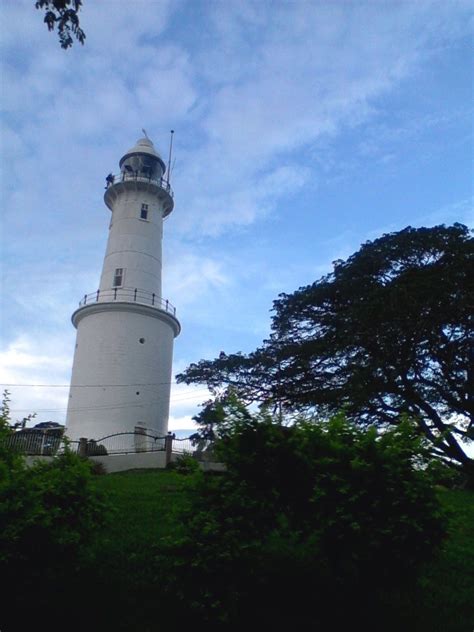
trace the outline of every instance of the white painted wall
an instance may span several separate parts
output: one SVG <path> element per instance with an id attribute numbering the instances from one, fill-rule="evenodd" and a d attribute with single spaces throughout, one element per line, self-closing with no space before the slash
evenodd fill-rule
<path id="1" fill-rule="evenodd" d="M 166 456 L 163 450 L 158 452 L 151 452 L 135 454 L 111 455 L 106 456 L 88 457 L 91 461 L 102 464 L 107 474 L 111 473 L 136 469 L 153 469 L 157 468 L 164 469 L 166 466 Z"/>
<path id="2" fill-rule="evenodd" d="M 112 289 L 115 268 L 121 268 L 125 269 L 124 287 L 141 289 L 161 297 L 162 248 L 163 202 L 150 192 L 132 189 L 134 184 L 130 183 L 130 189 L 119 196 L 114 203 L 107 246 L 100 283 L 100 291 Z M 148 205 L 148 220 L 140 219 L 141 207 L 143 203 Z"/>
<path id="3" fill-rule="evenodd" d="M 66 434 L 72 441 L 84 437 L 98 439 L 117 432 L 133 432 L 136 425 L 140 424 L 165 435 L 167 431 L 173 346 L 175 330 L 170 316 L 156 309 L 124 303 L 98 303 L 82 309 L 79 318 L 69 401 Z"/>

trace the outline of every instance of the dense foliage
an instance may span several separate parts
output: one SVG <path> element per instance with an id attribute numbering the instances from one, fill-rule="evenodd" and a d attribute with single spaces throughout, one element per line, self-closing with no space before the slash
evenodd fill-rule
<path id="1" fill-rule="evenodd" d="M 459 620 L 443 611 L 441 620 L 450 622 L 449 631 L 460 632 L 472 612 L 467 579 L 450 578 L 443 566 L 442 583 L 428 575 L 446 531 L 446 520 L 429 472 L 429 455 L 409 419 L 403 419 L 397 428 L 381 433 L 371 426 L 366 432 L 339 415 L 324 423 L 301 419 L 288 428 L 265 411 L 254 415 L 233 396 L 208 407 L 204 417 L 214 425 L 217 455 L 228 464 L 225 474 L 202 474 L 184 458 L 173 472 L 141 472 L 100 477 L 93 486 L 88 463 L 68 453 L 51 463 L 26 469 L 18 455 L 3 455 L 0 470 L 1 570 L 6 582 L 1 622 L 7 632 L 25 629 L 44 614 L 50 629 L 83 627 L 85 621 L 103 630 L 152 632 L 157 629 L 180 630 L 191 624 L 229 630 L 249 625 L 275 629 L 347 629 L 348 625 L 387 630 L 430 629 L 418 615 L 420 598 L 428 605 L 433 587 L 438 588 L 436 605 L 428 606 L 433 619 L 438 604 L 458 604 Z M 446 567 L 467 569 L 469 535 L 462 544 L 457 531 L 467 534 L 468 518 L 449 527 L 457 534 L 456 565 L 446 558 Z M 98 484 L 117 507 L 116 521 L 110 522 L 107 533 L 97 527 L 108 513 L 95 489 Z M 9 433 L 8 412 L 0 416 L 0 432 Z"/>
<path id="2" fill-rule="evenodd" d="M 365 607 L 365 595 L 371 594 L 371 612 L 374 617 L 383 603 L 383 596 L 398 586 L 414 583 L 423 563 L 431 558 L 445 535 L 445 522 L 429 476 L 423 468 L 426 463 L 426 452 L 407 419 L 396 428 L 381 434 L 374 428 L 363 431 L 339 416 L 323 424 L 303 421 L 289 428 L 275 422 L 267 415 L 245 416 L 239 407 L 234 427 L 222 433 L 218 452 L 228 467 L 224 476 L 203 476 L 183 520 L 188 527 L 184 537 L 161 542 L 156 562 L 167 577 L 167 599 L 179 605 L 180 597 L 185 600 L 177 610 L 201 621 L 240 628 L 250 622 L 280 629 L 280 625 L 312 626 L 330 622 L 334 625 L 355 620 L 357 612 Z M 342 611 L 337 605 L 342 602 L 346 605 Z"/>
<path id="3" fill-rule="evenodd" d="M 105 522 L 106 506 L 95 489 L 91 473 L 91 464 L 67 450 L 48 463 L 40 462 L 27 468 L 22 460 L 16 462 L 14 467 L 2 468 L 0 484 L 0 563 L 12 570 L 24 566 L 31 572 L 42 572 L 67 559 L 74 565 L 83 545 L 88 543 L 99 527 Z"/>
<path id="4" fill-rule="evenodd" d="M 11 432 L 7 396 L 0 411 L 0 573 L 5 583 L 3 593 L 5 604 L 2 608 L 2 627 L 8 623 L 7 629 L 21 629 L 20 622 L 31 614 L 35 607 L 48 607 L 51 603 L 53 590 L 71 578 L 85 560 L 89 546 L 107 521 L 109 514 L 109 509 L 100 492 L 96 489 L 91 471 L 91 464 L 68 450 L 48 462 L 38 462 L 30 467 L 26 466 L 24 457 L 16 453 L 2 440 Z M 28 595 L 28 605 L 31 610 L 16 606 L 24 602 L 25 595 Z M 13 627 L 14 621 L 18 627 Z"/>
<path id="5" fill-rule="evenodd" d="M 117 632 L 155 632 L 159 629 L 177 631 L 188 629 L 183 621 L 190 610 L 189 624 L 193 629 L 201 625 L 195 613 L 196 587 L 190 580 L 183 585 L 172 583 L 180 573 L 169 572 L 170 558 L 165 568 L 161 564 L 161 557 L 154 555 L 158 547 L 163 552 L 163 542 L 174 542 L 187 533 L 188 525 L 181 517 L 195 495 L 193 477 L 166 470 L 138 470 L 129 472 L 97 477 L 97 485 L 115 507 L 115 518 L 96 541 L 87 566 L 74 573 L 75 583 L 61 581 L 50 591 L 47 607 L 33 609 L 30 594 L 19 589 L 16 610 L 21 613 L 29 609 L 34 619 L 31 629 L 38 625 L 37 613 L 48 621 L 48 630 L 73 630 L 86 624 L 95 629 Z M 474 578 L 474 494 L 466 490 L 439 490 L 438 496 L 449 513 L 449 534 L 438 557 L 426 565 L 417 587 L 401 585 L 401 594 L 393 593 L 385 601 L 376 630 L 395 632 L 402 630 L 457 632 L 468 630 L 474 616 L 472 589 Z M 353 611 L 352 623 L 344 629 L 353 629 L 359 622 L 364 630 L 371 629 L 367 623 L 376 604 L 368 589 L 362 596 L 359 610 L 366 609 L 361 615 Z M 4 632 L 24 631 L 28 626 L 6 626 L 2 608 L 2 615 Z M 289 595 L 285 602 L 297 615 L 299 603 L 291 600 Z M 337 610 L 348 610 L 349 606 L 341 595 Z M 315 611 L 317 592 L 316 586 L 309 600 Z M 301 630 L 297 617 L 288 630 Z M 337 630 L 333 624 L 320 629 Z M 187 568 L 193 573 L 191 557 Z"/>
<path id="6" fill-rule="evenodd" d="M 408 228 L 367 243 L 346 261 L 335 261 L 333 272 L 291 294 L 282 294 L 275 303 L 271 338 L 250 355 L 221 353 L 217 359 L 193 364 L 177 378 L 179 382 L 204 383 L 215 392 L 231 387 L 247 402 L 255 401 L 288 410 L 316 409 L 319 415 L 329 415 L 343 408 L 349 418 L 359 423 L 399 424 L 400 414 L 407 413 L 417 421 L 418 429 L 431 443 L 433 453 L 450 463 L 459 464 L 472 479 L 474 462 L 466 454 L 463 443 L 473 440 L 473 386 L 472 307 L 474 300 L 474 242 L 467 227 L 455 224 L 430 228 Z"/>

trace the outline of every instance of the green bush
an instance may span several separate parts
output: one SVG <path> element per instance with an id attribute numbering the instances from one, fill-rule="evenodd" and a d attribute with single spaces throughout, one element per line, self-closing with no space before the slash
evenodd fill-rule
<path id="1" fill-rule="evenodd" d="M 449 466 L 440 460 L 433 460 L 428 463 L 427 471 L 434 483 L 440 486 L 451 489 L 469 488 L 469 482 L 466 478 L 465 474 L 462 470 L 454 468 L 453 466 Z"/>
<path id="2" fill-rule="evenodd" d="M 197 460 L 190 454 L 185 452 L 177 457 L 175 461 L 169 463 L 167 467 L 172 470 L 184 475 L 193 474 L 199 470 L 199 464 Z"/>
<path id="3" fill-rule="evenodd" d="M 0 560 L 2 564 L 26 565 L 53 564 L 57 561 L 75 561 L 83 546 L 89 543 L 99 528 L 105 524 L 108 512 L 106 504 L 94 486 L 89 462 L 67 450 L 49 462 L 38 462 L 28 469 L 22 462 L 2 474 L 0 481 Z"/>
<path id="4" fill-rule="evenodd" d="M 9 631 L 26 629 L 39 613 L 75 606 L 72 602 L 67 606 L 67 599 L 72 600 L 76 590 L 73 586 L 77 573 L 86 565 L 94 540 L 108 520 L 110 513 L 109 507 L 95 486 L 91 463 L 67 450 L 49 462 L 39 461 L 30 467 L 26 467 L 24 458 L 4 448 L 0 448 L 0 573 L 4 581 L 2 615 L 2 625 Z M 61 592 L 61 604 L 57 603 L 59 588 Z"/>
<path id="5" fill-rule="evenodd" d="M 11 436 L 11 429 L 8 392 L 5 391 L 0 409 L 0 563 L 2 569 L 17 572 L 24 567 L 48 569 L 66 562 L 75 563 L 81 552 L 107 520 L 108 507 L 101 495 L 95 488 L 92 475 L 93 465 L 70 451 L 66 445 L 64 452 L 48 462 L 38 460 L 30 467 L 26 467 L 24 457 L 8 447 L 8 443 L 2 440 Z"/>
<path id="6" fill-rule="evenodd" d="M 222 476 L 202 477 L 196 488 L 193 505 L 184 518 L 189 527 L 189 534 L 178 541 L 162 542 L 157 559 L 167 574 L 170 600 L 182 598 L 201 621 L 239 627 L 248 620 L 267 625 L 300 625 L 345 624 L 346 613 L 354 617 L 370 595 L 372 616 L 377 617 L 377 603 L 382 604 L 384 593 L 413 584 L 424 562 L 431 558 L 445 535 L 446 524 L 429 475 L 424 469 L 425 451 L 408 420 L 386 433 L 379 433 L 373 428 L 362 430 L 337 417 L 326 423 L 302 422 L 287 428 L 266 417 L 241 417 L 232 430 L 222 434 L 218 450 L 228 469 Z"/>

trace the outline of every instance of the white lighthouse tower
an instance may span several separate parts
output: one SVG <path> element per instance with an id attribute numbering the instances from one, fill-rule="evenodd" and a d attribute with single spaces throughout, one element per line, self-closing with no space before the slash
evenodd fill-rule
<path id="1" fill-rule="evenodd" d="M 173 342 L 180 330 L 174 307 L 161 295 L 163 219 L 173 211 L 173 195 L 168 180 L 164 179 L 166 166 L 148 137 L 139 140 L 120 160 L 120 175 L 108 176 L 104 200 L 112 213 L 108 240 L 99 287 L 96 292 L 84 296 L 72 318 L 77 334 L 66 423 L 66 433 L 70 439 L 76 440 L 82 437 L 97 439 L 119 432 L 133 432 L 137 426 L 166 435 L 168 424 Z"/>

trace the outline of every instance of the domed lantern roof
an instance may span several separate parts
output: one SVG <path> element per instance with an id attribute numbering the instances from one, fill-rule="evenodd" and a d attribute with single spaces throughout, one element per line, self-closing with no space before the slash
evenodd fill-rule
<path id="1" fill-rule="evenodd" d="M 145 165 L 147 171 L 151 169 L 154 175 L 159 171 L 161 176 L 166 172 L 166 165 L 154 147 L 153 142 L 147 137 L 138 139 L 135 146 L 128 150 L 124 156 L 120 160 L 119 165 L 121 170 L 134 171 L 142 171 Z"/>

